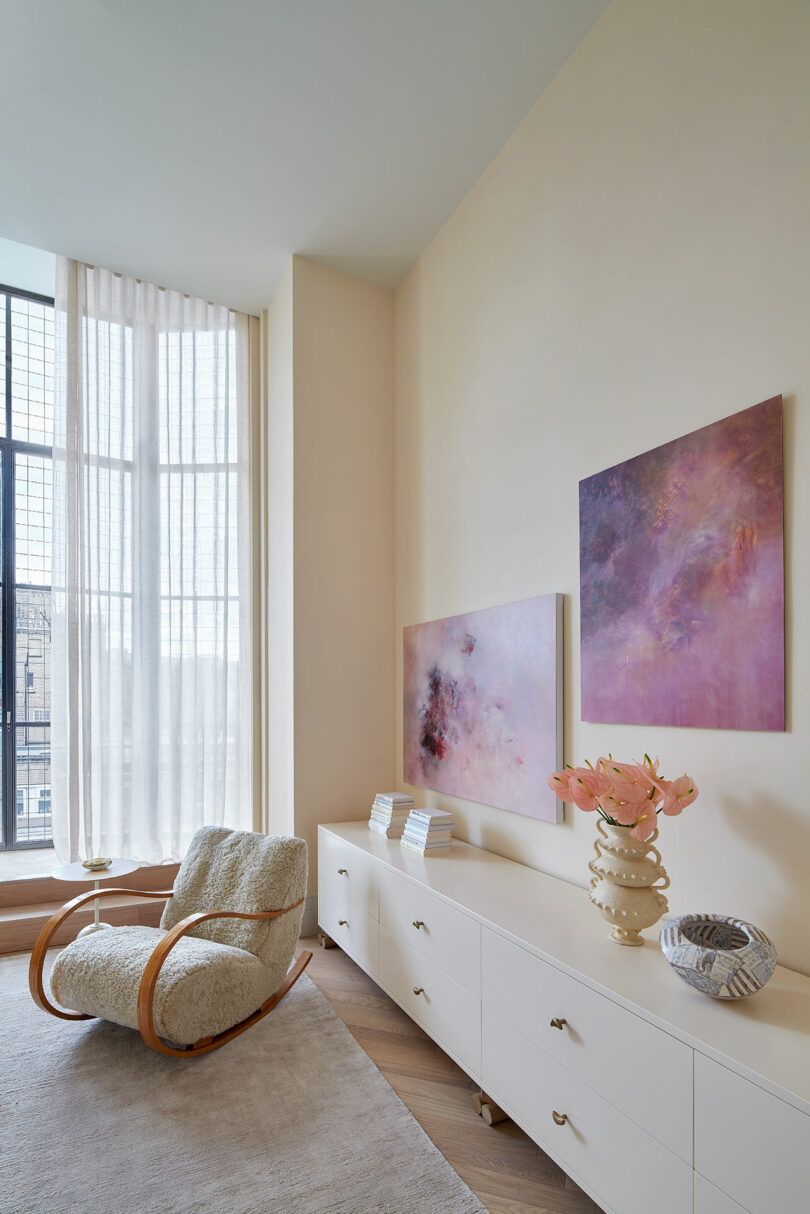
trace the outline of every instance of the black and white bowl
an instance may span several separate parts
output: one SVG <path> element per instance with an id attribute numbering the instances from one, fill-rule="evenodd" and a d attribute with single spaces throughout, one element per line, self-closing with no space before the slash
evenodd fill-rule
<path id="1" fill-rule="evenodd" d="M 754 925 L 731 917 L 713 914 L 684 914 L 665 919 L 660 934 L 660 946 L 670 966 L 685 982 L 712 997 L 720 999 L 733 999 L 749 996 L 763 987 L 771 977 L 777 964 L 776 948 L 770 939 Z"/>

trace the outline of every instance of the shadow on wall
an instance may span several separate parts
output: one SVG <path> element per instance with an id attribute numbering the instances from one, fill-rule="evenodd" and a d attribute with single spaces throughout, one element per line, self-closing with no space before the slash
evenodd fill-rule
<path id="1" fill-rule="evenodd" d="M 796 420 L 797 416 L 796 395 L 783 396 L 783 466 L 784 488 L 784 517 L 783 524 L 785 560 L 784 567 L 785 639 L 785 731 L 792 732 L 793 690 L 794 685 L 792 656 L 794 652 L 793 641 L 794 626 L 792 605 L 793 601 L 793 575 L 791 555 L 794 551 L 795 509 Z"/>
<path id="2" fill-rule="evenodd" d="M 784 801 L 763 791 L 744 799 L 727 795 L 719 798 L 720 809 L 732 833 L 750 845 L 752 850 L 771 859 L 775 870 L 781 871 L 782 881 L 778 890 L 761 890 L 771 898 L 766 921 L 757 924 L 772 938 L 778 950 L 780 939 L 795 935 L 798 904 L 796 900 L 796 892 L 804 889 L 807 881 L 807 858 L 810 854 L 810 819 L 800 816 L 797 810 Z M 747 879 L 757 879 L 753 869 Z"/>
<path id="3" fill-rule="evenodd" d="M 552 823 L 505 811 L 497 811 L 499 816 L 497 821 L 490 822 L 473 817 L 469 805 L 464 804 L 464 824 L 461 826 L 461 815 L 457 814 L 456 821 L 462 828 L 454 831 L 454 835 L 495 854 L 528 865 L 542 872 L 549 872 L 548 866 L 539 864 L 536 860 L 517 854 L 514 834 L 510 834 L 511 823 L 516 821 L 537 829 L 537 847 L 542 839 L 548 840 L 549 855 L 553 855 L 553 849 L 560 839 L 560 832 L 572 832 L 574 828 L 574 816 L 570 805 L 565 804 L 563 820 L 559 823 Z M 584 890 L 588 890 L 590 875 L 587 870 L 587 862 L 593 855 L 590 846 L 584 862 L 577 861 L 575 877 L 566 876 L 559 879 Z M 443 803 L 441 807 L 450 808 Z"/>

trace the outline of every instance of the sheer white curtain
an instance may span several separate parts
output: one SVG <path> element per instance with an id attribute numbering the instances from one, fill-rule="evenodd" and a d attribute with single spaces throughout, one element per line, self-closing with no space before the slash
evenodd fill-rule
<path id="1" fill-rule="evenodd" d="M 181 858 L 194 831 L 203 823 L 252 828 L 251 546 L 250 542 L 248 317 L 182 294 L 61 258 L 57 269 L 55 386 L 52 653 L 52 810 L 55 848 L 63 862 L 99 854 L 129 856 L 148 863 Z"/>

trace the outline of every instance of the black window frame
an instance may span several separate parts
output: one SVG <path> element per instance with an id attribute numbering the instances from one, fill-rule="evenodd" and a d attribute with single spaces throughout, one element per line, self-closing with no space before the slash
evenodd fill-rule
<path id="1" fill-rule="evenodd" d="M 19 851 L 53 847 L 52 836 L 37 840 L 17 841 L 17 729 L 38 724 L 41 729 L 44 722 L 16 721 L 16 593 L 18 589 L 52 589 L 15 581 L 15 461 L 16 455 L 32 455 L 53 459 L 53 447 L 12 438 L 12 356 L 11 301 L 14 297 L 54 308 L 55 298 L 0 283 L 0 295 L 5 295 L 5 436 L 0 437 L 0 464 L 2 468 L 2 523 L 0 541 L 0 556 L 2 583 L 2 611 L 0 615 L 0 645 L 2 649 L 2 768 L 0 775 L 2 782 L 2 812 L 3 828 L 0 840 L 0 851 Z"/>

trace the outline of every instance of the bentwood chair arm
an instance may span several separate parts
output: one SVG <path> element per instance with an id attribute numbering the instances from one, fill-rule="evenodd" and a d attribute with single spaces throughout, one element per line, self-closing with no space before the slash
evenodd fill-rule
<path id="1" fill-rule="evenodd" d="M 45 959 L 51 940 L 59 928 L 69 916 L 84 905 L 97 899 L 115 896 L 139 897 L 165 900 L 173 896 L 173 890 L 157 891 L 143 891 L 119 888 L 106 888 L 82 893 L 69 901 L 53 915 L 40 932 L 32 952 L 29 968 L 29 987 L 35 1003 L 43 1010 L 59 1018 L 74 1020 L 93 1019 L 94 1017 L 81 1013 L 65 1011 L 54 1006 L 46 996 L 43 981 L 43 968 Z"/>
<path id="2" fill-rule="evenodd" d="M 185 1048 L 174 1048 L 163 1043 L 155 1031 L 153 1009 L 154 992 L 161 969 L 170 951 L 186 933 L 203 922 L 219 918 L 233 918 L 247 920 L 267 920 L 279 917 L 301 905 L 305 901 L 303 897 L 296 902 L 281 909 L 259 912 L 243 912 L 223 910 L 193 913 L 179 922 L 162 937 L 148 960 L 140 984 L 137 1003 L 138 1027 L 144 1042 L 156 1051 L 175 1057 L 188 1057 L 214 1050 L 245 1031 L 275 1007 L 298 979 L 312 957 L 311 951 L 302 953 L 280 988 L 255 1012 L 244 1020 L 215 1036 L 203 1039 Z"/>

